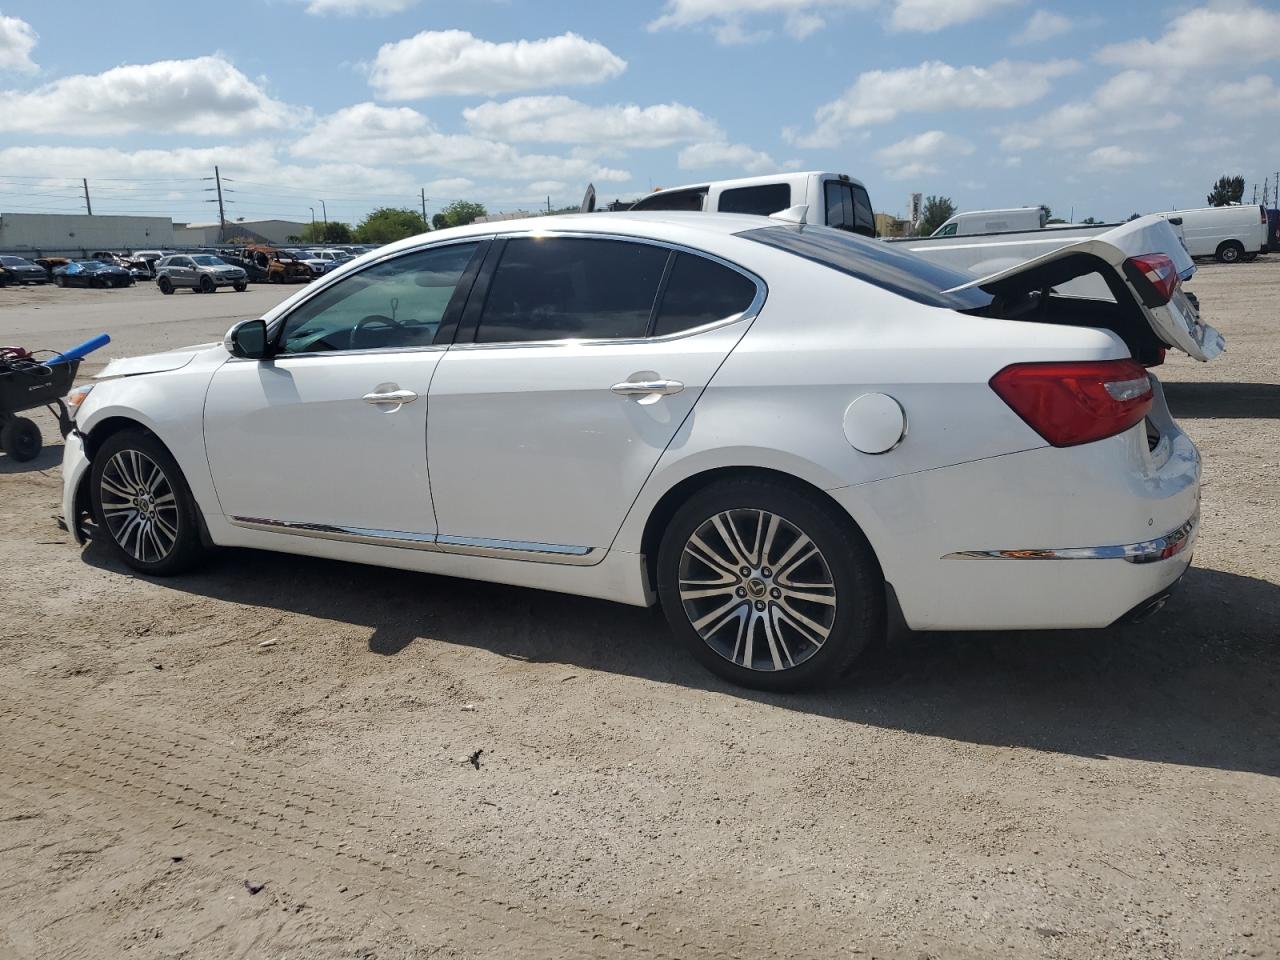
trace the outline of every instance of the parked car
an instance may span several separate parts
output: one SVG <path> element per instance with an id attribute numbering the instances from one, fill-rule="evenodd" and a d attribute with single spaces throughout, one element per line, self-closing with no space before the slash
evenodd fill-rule
<path id="1" fill-rule="evenodd" d="M 1155 214 L 1163 218 L 1180 218 L 1188 251 L 1192 256 L 1203 257 L 1213 256 L 1222 263 L 1249 262 L 1268 249 L 1269 220 L 1265 206 L 1251 204 L 1172 211 Z"/>
<path id="2" fill-rule="evenodd" d="M 245 248 L 244 254 L 259 270 L 263 271 L 266 281 L 284 283 L 309 281 L 314 275 L 310 267 L 292 253 L 267 246 L 251 246 Z"/>
<path id="3" fill-rule="evenodd" d="M 971 211 L 955 214 L 936 229 L 930 236 L 936 237 L 961 236 L 1044 229 L 1047 222 L 1048 212 L 1043 206 Z"/>
<path id="4" fill-rule="evenodd" d="M 658 190 L 639 200 L 630 208 L 634 211 L 696 211 L 755 214 L 767 216 L 802 204 L 808 208 L 807 220 L 871 237 L 875 236 L 875 220 L 868 194 L 863 184 L 847 175 L 816 171 L 790 173 L 714 182 Z"/>
<path id="5" fill-rule="evenodd" d="M 94 260 L 79 260 L 56 268 L 53 272 L 54 283 L 60 287 L 78 286 L 102 288 L 131 286 L 135 281 L 128 269 Z"/>
<path id="6" fill-rule="evenodd" d="M 44 268 L 19 256 L 3 255 L 0 258 L 0 287 L 6 283 L 21 284 L 31 283 L 42 284 L 48 282 L 49 276 Z"/>
<path id="7" fill-rule="evenodd" d="M 308 268 L 314 278 L 326 273 L 327 261 L 313 255 L 311 251 L 295 248 L 291 248 L 281 251 L 294 257 Z"/>
<path id="8" fill-rule="evenodd" d="M 1267 211 L 1268 222 L 1267 235 L 1267 249 L 1263 252 L 1273 252 L 1280 251 L 1280 209 L 1268 208 Z"/>
<path id="9" fill-rule="evenodd" d="M 137 260 L 132 255 L 120 254 L 104 251 L 93 252 L 90 259 L 118 266 L 128 270 L 135 281 L 150 279 L 152 274 L 150 263 L 144 260 Z"/>
<path id="10" fill-rule="evenodd" d="M 1200 455 L 1170 415 L 1152 367 L 1171 346 L 1203 359 L 1222 343 L 1179 286 L 1186 251 L 1148 252 L 1141 244 L 1171 236 L 1163 221 L 1096 245 L 1090 268 L 1111 278 L 1112 299 L 1082 300 L 1055 295 L 1055 279 L 1082 269 L 1076 257 L 976 280 L 851 232 L 751 216 L 660 213 L 536 218 L 442 230 L 390 245 L 358 268 L 338 271 L 229 331 L 223 343 L 113 362 L 80 400 L 63 463 L 65 517 L 78 542 L 89 512 L 109 550 L 147 576 L 188 570 L 211 543 L 327 557 L 644 604 L 660 602 L 673 629 L 706 666 L 734 682 L 780 690 L 836 679 L 882 632 L 891 606 L 916 630 L 1093 628 L 1157 609 L 1187 568 L 1198 529 Z"/>
<path id="11" fill-rule="evenodd" d="M 248 286 L 248 278 L 245 269 L 227 264 L 217 256 L 206 254 L 184 255 L 180 254 L 166 257 L 156 263 L 157 285 L 163 294 L 170 295 L 178 288 L 189 288 L 196 293 L 215 293 L 219 287 L 230 286 L 237 292 L 244 292 Z"/>
<path id="12" fill-rule="evenodd" d="M 59 267 L 67 265 L 72 262 L 69 258 L 61 257 L 39 257 L 33 259 L 33 262 L 45 270 L 49 282 L 53 282 L 54 278 L 54 271 Z"/>
<path id="13" fill-rule="evenodd" d="M 139 250 L 130 255 L 130 267 L 145 270 L 147 278 L 154 279 L 155 275 L 155 264 L 166 256 L 170 255 L 173 251 L 157 250 Z"/>
<path id="14" fill-rule="evenodd" d="M 341 250 L 310 250 L 306 252 L 310 261 L 319 260 L 323 265 L 322 273 L 328 273 L 345 263 L 355 258 L 350 254 Z"/>

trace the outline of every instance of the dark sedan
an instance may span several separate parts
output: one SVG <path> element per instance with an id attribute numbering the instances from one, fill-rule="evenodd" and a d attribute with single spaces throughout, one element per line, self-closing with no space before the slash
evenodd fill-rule
<path id="1" fill-rule="evenodd" d="M 21 257 L 4 255 L 0 257 L 0 285 L 7 283 L 21 284 L 28 283 L 45 284 L 48 279 L 48 275 L 42 267 Z"/>
<path id="2" fill-rule="evenodd" d="M 53 278 L 56 285 L 60 287 L 74 286 L 97 287 L 125 287 L 134 283 L 134 279 L 129 270 L 121 267 L 92 260 L 84 260 L 72 262 L 53 271 Z"/>

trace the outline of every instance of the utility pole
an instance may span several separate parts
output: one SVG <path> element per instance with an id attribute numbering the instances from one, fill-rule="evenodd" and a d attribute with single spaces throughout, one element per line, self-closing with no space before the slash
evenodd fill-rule
<path id="1" fill-rule="evenodd" d="M 549 194 L 546 199 L 547 213 L 550 214 L 551 212 L 551 200 Z"/>
<path id="2" fill-rule="evenodd" d="M 88 215 L 92 216 L 92 210 L 88 186 L 87 183 L 87 178 L 82 178 L 82 180 L 84 191 L 84 197 Z"/>
<path id="3" fill-rule="evenodd" d="M 327 236 L 327 209 L 325 205 L 325 201 L 322 199 L 320 201 L 322 208 L 322 213 L 324 228 L 325 235 Z"/>
<path id="4" fill-rule="evenodd" d="M 429 228 L 429 222 L 427 218 L 425 188 L 420 188 L 422 216 L 424 227 Z"/>
<path id="5" fill-rule="evenodd" d="M 219 167 L 215 165 L 215 179 L 219 212 L 219 243 L 225 243 L 225 213 Z"/>

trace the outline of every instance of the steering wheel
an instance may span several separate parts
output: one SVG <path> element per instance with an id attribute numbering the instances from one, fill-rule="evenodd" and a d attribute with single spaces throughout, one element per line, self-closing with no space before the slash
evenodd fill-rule
<path id="1" fill-rule="evenodd" d="M 358 349 L 357 342 L 362 331 L 367 327 L 381 326 L 393 329 L 401 329 L 404 325 L 393 318 L 382 315 L 369 315 L 356 322 L 351 330 L 349 338 L 349 349 Z"/>

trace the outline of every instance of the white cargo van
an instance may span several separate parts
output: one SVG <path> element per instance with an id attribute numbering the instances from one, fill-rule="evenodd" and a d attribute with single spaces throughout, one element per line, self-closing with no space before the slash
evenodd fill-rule
<path id="1" fill-rule="evenodd" d="M 1154 214 L 1166 220 L 1181 219 L 1184 242 L 1189 253 L 1196 257 L 1214 256 L 1222 263 L 1254 260 L 1258 254 L 1267 252 L 1268 217 L 1265 207 L 1251 204 L 1172 211 Z"/>
<path id="2" fill-rule="evenodd" d="M 1027 207 L 972 211 L 955 214 L 930 235 L 934 237 L 961 236 L 1035 230 L 1045 228 L 1049 212 L 1043 206 Z"/>
<path id="3" fill-rule="evenodd" d="M 871 237 L 875 236 L 875 220 L 867 190 L 861 182 L 844 174 L 810 171 L 705 183 L 658 190 L 639 200 L 629 209 L 743 213 L 767 216 L 800 205 L 808 206 L 807 223 L 818 223 Z"/>

